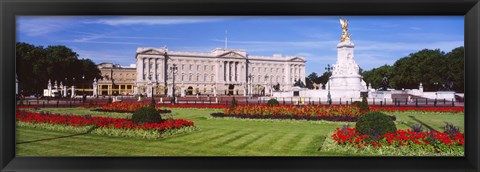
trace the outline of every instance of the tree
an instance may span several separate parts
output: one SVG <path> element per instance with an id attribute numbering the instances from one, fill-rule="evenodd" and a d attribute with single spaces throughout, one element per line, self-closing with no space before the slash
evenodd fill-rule
<path id="1" fill-rule="evenodd" d="M 52 84 L 57 81 L 58 85 L 61 81 L 65 85 L 70 85 L 82 86 L 79 84 L 84 84 L 86 86 L 96 78 L 101 78 L 100 72 L 95 63 L 88 59 L 78 59 L 78 54 L 69 48 L 61 45 L 55 46 L 49 46 L 45 48 L 41 46 L 37 46 L 26 43 L 16 43 L 16 72 L 18 76 L 20 90 L 24 90 L 24 94 L 42 94 L 44 89 L 47 87 L 48 80 L 51 80 Z M 85 80 L 81 80 L 83 75 L 85 76 Z M 76 78 L 74 83 L 72 78 Z"/>
<path id="2" fill-rule="evenodd" d="M 371 70 L 362 72 L 361 74 L 364 80 L 367 84 L 370 83 L 370 87 L 376 89 L 378 89 L 379 88 L 384 77 L 391 78 L 394 76 L 394 71 L 393 66 L 385 65 L 378 68 L 375 68 Z M 389 83 L 388 87 L 392 87 L 392 85 L 393 85 L 391 81 L 389 81 L 390 85 Z"/>
<path id="3" fill-rule="evenodd" d="M 327 71 L 323 73 L 322 76 L 321 75 L 318 79 L 318 83 L 321 83 L 325 85 L 328 81 L 332 74 L 332 72 L 327 72 Z"/>
<path id="4" fill-rule="evenodd" d="M 446 73 L 448 73 L 448 77 L 449 77 L 446 82 L 453 82 L 453 87 L 454 91 L 462 93 L 464 93 L 464 69 L 465 71 L 464 64 L 464 48 L 463 46 L 454 49 L 450 52 L 446 54 L 447 68 L 448 66 Z"/>
<path id="5" fill-rule="evenodd" d="M 317 73 L 313 72 L 311 74 L 307 76 L 305 80 L 306 82 L 306 87 L 310 89 L 313 89 L 313 83 L 317 83 L 318 85 L 318 77 Z"/>
<path id="6" fill-rule="evenodd" d="M 413 89 L 418 88 L 419 84 L 423 82 L 424 90 L 429 91 L 436 91 L 436 87 L 438 86 L 433 83 L 442 83 L 444 74 L 447 65 L 449 65 L 445 63 L 445 53 L 438 49 L 434 50 L 425 49 L 418 52 L 410 54 L 409 56 L 400 59 L 395 62 L 394 66 L 395 76 L 391 80 L 395 89 Z"/>

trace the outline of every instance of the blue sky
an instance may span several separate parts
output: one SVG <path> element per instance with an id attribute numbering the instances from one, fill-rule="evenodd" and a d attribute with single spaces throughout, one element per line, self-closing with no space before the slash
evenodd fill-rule
<path id="1" fill-rule="evenodd" d="M 307 58 L 306 71 L 308 76 L 311 72 L 323 73 L 326 65 L 336 63 L 336 47 L 342 32 L 339 22 L 339 16 L 299 16 L 293 17 L 261 16 L 92 16 L 17 16 L 17 42 L 24 42 L 36 45 L 46 46 L 51 45 L 64 45 L 72 49 L 79 54 L 79 58 L 88 58 L 97 63 L 106 62 L 118 63 L 124 66 L 135 63 L 135 54 L 137 47 L 160 47 L 167 46 L 170 51 L 185 51 L 208 52 L 215 48 L 223 48 L 226 29 L 228 38 L 228 48 L 244 49 L 251 55 L 271 56 L 275 54 L 292 55 L 300 55 Z M 391 65 L 398 59 L 425 48 L 434 49 L 440 49 L 445 52 L 449 52 L 454 48 L 464 45 L 464 16 L 458 16 L 341 16 L 349 20 L 349 31 L 352 40 L 355 44 L 355 59 L 361 68 L 367 70 L 387 64 Z"/>

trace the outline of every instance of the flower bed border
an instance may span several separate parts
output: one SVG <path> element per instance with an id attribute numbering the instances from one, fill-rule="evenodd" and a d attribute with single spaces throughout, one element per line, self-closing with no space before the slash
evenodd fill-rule
<path id="1" fill-rule="evenodd" d="M 37 127 L 54 130 L 75 132 L 78 133 L 98 132 L 105 131 L 103 135 L 124 136 L 130 136 L 137 137 L 142 136 L 142 138 L 158 138 L 173 135 L 177 133 L 181 133 L 192 130 L 195 130 L 194 122 L 182 119 L 175 119 L 167 120 L 157 123 L 145 123 L 138 125 L 127 119 L 121 118 L 100 117 L 82 116 L 68 115 L 46 114 L 30 112 L 19 110 L 16 111 L 16 120 L 17 124 L 28 126 L 25 122 L 31 124 Z"/>
<path id="2" fill-rule="evenodd" d="M 64 132 L 68 132 L 78 134 L 92 134 L 105 136 L 120 137 L 138 138 L 145 139 L 161 139 L 181 134 L 189 133 L 200 130 L 200 128 L 193 126 L 184 127 L 177 129 L 170 129 L 158 132 L 151 130 L 144 130 L 136 129 L 138 130 L 128 129 L 102 128 L 97 128 L 94 126 L 77 126 L 77 127 L 65 125 L 56 124 L 38 123 L 31 123 L 27 122 L 17 121 L 17 127 L 38 128 L 53 131 Z"/>
<path id="3" fill-rule="evenodd" d="M 104 112 L 108 112 L 123 113 L 132 113 L 135 111 L 121 110 L 108 110 L 98 109 L 94 109 L 91 111 Z M 172 111 L 167 109 L 158 109 L 160 110 L 156 110 L 161 114 L 165 114 L 172 113 Z"/>
<path id="4" fill-rule="evenodd" d="M 227 117 L 245 119 L 267 119 L 288 120 L 297 120 L 318 121 L 323 120 L 327 121 L 342 122 L 355 122 L 358 120 L 358 116 L 317 116 L 295 115 L 270 115 L 248 114 L 226 114 L 219 112 L 215 113 L 212 113 L 211 116 L 214 117 Z M 389 116 L 394 122 L 396 118 L 397 117 L 393 116 Z"/>
<path id="5" fill-rule="evenodd" d="M 403 130 L 398 130 L 393 133 L 387 133 L 373 140 L 366 135 L 358 133 L 355 128 L 344 127 L 341 129 L 337 128 L 334 132 L 330 133 L 322 148 L 325 151 L 333 151 L 363 153 L 381 155 L 424 156 L 463 156 L 465 152 L 464 149 L 464 137 L 463 133 L 457 132 L 440 132 L 436 131 L 420 132 L 416 132 L 409 129 Z"/>

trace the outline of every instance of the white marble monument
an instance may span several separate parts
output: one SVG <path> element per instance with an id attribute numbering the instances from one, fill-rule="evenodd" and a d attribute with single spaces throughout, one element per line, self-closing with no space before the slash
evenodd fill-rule
<path id="1" fill-rule="evenodd" d="M 367 86 L 359 72 L 359 68 L 354 59 L 354 51 L 355 45 L 351 40 L 351 36 L 348 32 L 348 21 L 340 18 L 340 22 L 343 32 L 340 41 L 337 45 L 337 61 L 333 68 L 332 75 L 326 85 L 325 84 L 326 89 L 311 90 L 304 88 L 294 87 L 286 92 L 273 92 L 273 97 L 310 98 L 327 100 L 329 91 L 333 101 L 338 101 L 339 99 L 348 100 L 361 100 L 361 92 L 367 92 Z"/>

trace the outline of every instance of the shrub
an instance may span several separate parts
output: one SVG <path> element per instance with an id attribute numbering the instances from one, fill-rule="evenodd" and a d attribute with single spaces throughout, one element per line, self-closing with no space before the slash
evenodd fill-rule
<path id="1" fill-rule="evenodd" d="M 365 97 L 363 97 L 361 103 L 360 101 L 356 101 L 352 102 L 352 105 L 357 106 L 359 108 L 361 112 L 366 112 L 370 111 L 370 109 L 368 105 L 368 102 Z"/>
<path id="2" fill-rule="evenodd" d="M 146 122 L 149 123 L 154 123 L 161 122 L 162 120 L 160 114 L 155 108 L 151 107 L 142 107 L 134 112 L 132 116 L 132 122 L 136 124 L 141 124 Z"/>
<path id="3" fill-rule="evenodd" d="M 273 99 L 271 99 L 267 102 L 267 106 L 278 106 L 279 104 L 279 102 L 275 99 L 271 98 Z"/>
<path id="4" fill-rule="evenodd" d="M 386 114 L 379 112 L 374 111 L 376 112 L 370 112 L 358 117 L 360 118 L 358 120 L 356 123 L 356 129 L 360 134 L 364 134 L 368 135 L 370 139 L 377 140 L 379 136 L 381 136 L 387 133 L 393 133 L 397 130 L 395 125 L 393 121 Z"/>
<path id="5" fill-rule="evenodd" d="M 234 96 L 230 105 L 230 109 L 234 109 L 237 105 L 237 101 L 236 100 Z"/>
<path id="6" fill-rule="evenodd" d="M 110 104 L 114 101 L 113 100 L 110 96 L 108 99 L 108 104 Z"/>
<path id="7" fill-rule="evenodd" d="M 452 124 L 450 123 L 446 123 L 446 125 L 444 127 L 445 134 L 446 132 L 448 135 L 452 137 L 453 136 L 457 133 L 460 132 L 460 129 Z"/>
<path id="8" fill-rule="evenodd" d="M 368 98 L 364 97 L 363 96 L 361 104 L 360 109 L 362 112 L 368 112 L 370 110 L 367 99 Z"/>
<path id="9" fill-rule="evenodd" d="M 423 132 L 423 126 L 420 124 L 415 124 L 410 127 L 412 131 L 417 132 Z"/>
<path id="10" fill-rule="evenodd" d="M 362 102 L 358 101 L 355 101 L 351 103 L 353 104 L 351 105 L 356 106 L 360 108 L 362 106 Z"/>

